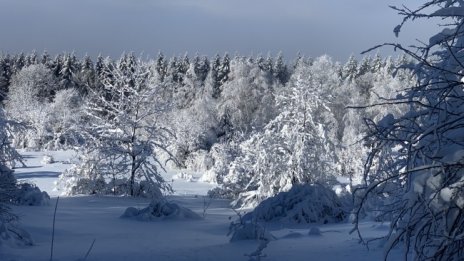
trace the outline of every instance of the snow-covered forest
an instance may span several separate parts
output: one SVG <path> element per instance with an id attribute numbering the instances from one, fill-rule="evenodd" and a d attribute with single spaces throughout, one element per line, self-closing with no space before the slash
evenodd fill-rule
<path id="1" fill-rule="evenodd" d="M 407 47 L 390 43 L 374 47 L 358 59 L 353 56 L 342 62 L 334 61 L 330 56 L 285 58 L 282 54 L 247 56 L 236 54 L 165 56 L 161 51 L 152 59 L 128 51 L 119 57 L 80 57 L 71 51 L 52 56 L 47 53 L 0 53 L 0 96 L 2 107 L 0 117 L 0 260 L 218 260 L 306 260 L 309 255 L 324 260 L 464 260 L 464 153 L 463 82 L 464 2 L 455 0 L 430 0 L 415 9 L 393 7 L 404 19 L 393 31 L 398 35 L 403 27 L 419 18 L 441 18 L 447 25 L 419 47 Z M 392 47 L 399 51 L 397 56 L 382 57 L 376 50 Z"/>

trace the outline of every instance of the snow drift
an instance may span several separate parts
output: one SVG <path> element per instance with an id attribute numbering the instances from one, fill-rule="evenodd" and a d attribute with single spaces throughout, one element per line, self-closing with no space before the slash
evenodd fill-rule
<path id="1" fill-rule="evenodd" d="M 175 203 L 166 201 L 165 199 L 158 199 L 152 201 L 148 207 L 141 209 L 139 209 L 132 207 L 127 208 L 121 218 L 128 218 L 143 221 L 171 220 L 197 220 L 202 218 L 198 214 L 187 208 L 181 206 Z"/>

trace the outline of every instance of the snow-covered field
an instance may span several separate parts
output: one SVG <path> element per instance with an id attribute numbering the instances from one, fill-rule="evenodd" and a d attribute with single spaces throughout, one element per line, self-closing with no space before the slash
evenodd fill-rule
<path id="1" fill-rule="evenodd" d="M 231 218 L 236 219 L 236 214 L 229 206 L 229 201 L 215 199 L 206 211 L 205 218 L 198 220 L 168 220 L 152 222 L 146 222 L 120 218 L 127 207 L 147 207 L 149 200 L 122 197 L 77 196 L 60 198 L 57 212 L 55 237 L 54 260 L 78 260 L 84 257 L 94 238 L 95 243 L 87 260 L 218 260 L 225 261 L 248 260 L 247 254 L 253 252 L 258 245 L 257 241 L 249 240 L 230 243 L 227 234 Z M 306 225 L 298 227 L 288 227 L 281 224 L 270 224 L 265 227 L 278 239 L 271 242 L 263 252 L 266 256 L 263 260 L 383 260 L 383 249 L 380 243 L 372 243 L 369 250 L 358 243 L 356 235 L 350 235 L 351 223 L 324 225 Z M 36 207 L 18 206 L 13 208 L 15 213 L 19 214 L 22 226 L 32 235 L 35 245 L 31 247 L 0 246 L 0 260 L 49 260 L 50 252 L 54 204 L 60 192 L 55 190 L 53 183 L 61 172 L 70 167 L 72 162 L 76 160 L 73 152 L 23 152 L 28 167 L 14 169 L 18 179 L 26 179 L 33 182 L 52 196 L 51 205 Z M 204 211 L 204 195 L 214 185 L 198 182 L 191 182 L 175 178 L 172 184 L 175 192 L 169 199 L 202 215 Z M 386 233 L 388 225 L 366 221 L 362 225 L 366 237 L 373 238 Z M 322 233 L 318 235 L 308 235 L 308 231 L 314 226 L 318 227 Z M 44 155 L 51 155 L 56 162 L 48 164 L 42 161 Z M 183 176 L 171 171 L 164 175 L 167 180 L 172 180 L 174 175 Z M 399 251 L 391 256 L 391 261 L 399 258 Z M 198 177 L 199 173 L 187 173 L 192 175 L 194 180 Z"/>

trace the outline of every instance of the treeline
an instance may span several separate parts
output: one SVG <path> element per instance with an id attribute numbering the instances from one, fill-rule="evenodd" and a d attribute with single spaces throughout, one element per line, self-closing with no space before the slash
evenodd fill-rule
<path id="1" fill-rule="evenodd" d="M 255 205 L 266 198 L 289 189 L 293 184 L 321 182 L 334 185 L 339 176 L 349 177 L 355 183 L 360 181 L 362 169 L 369 145 L 367 140 L 362 141 L 370 126 L 364 124 L 364 119 L 378 119 L 386 113 L 381 107 L 368 107 L 363 110 L 347 110 L 346 106 L 374 104 L 395 96 L 400 86 L 408 86 L 414 79 L 408 71 L 399 68 L 409 62 L 403 57 L 396 58 L 366 57 L 359 61 L 352 57 L 343 65 L 326 56 L 315 58 L 298 57 L 289 63 L 280 55 L 272 57 L 215 56 L 211 58 L 199 55 L 166 58 L 161 52 L 155 60 L 143 60 L 131 53 L 124 54 L 118 59 L 98 57 L 94 60 L 87 56 L 81 59 L 70 53 L 61 54 L 52 59 L 46 52 L 39 56 L 33 54 L 4 55 L 0 58 L 1 84 L 7 116 L 27 124 L 27 130 L 13 134 L 15 146 L 36 149 L 84 148 L 89 138 L 88 127 L 105 128 L 95 123 L 109 115 L 108 122 L 119 121 L 108 134 L 107 138 L 124 128 L 120 123 L 130 117 L 135 117 L 133 104 L 127 103 L 148 89 L 153 97 L 150 103 L 143 97 L 143 105 L 147 111 L 157 111 L 144 120 L 149 125 L 160 126 L 174 135 L 166 135 L 164 148 L 175 158 L 176 166 L 206 172 L 202 180 L 219 183 L 221 187 L 212 193 L 236 199 L 237 205 Z M 95 186 L 94 180 L 99 180 L 101 193 L 115 192 L 127 193 L 127 189 L 115 189 L 116 184 L 127 184 L 127 179 L 103 175 L 112 171 L 102 171 L 80 178 L 84 187 Z M 84 188 L 73 192 L 99 192 L 97 188 Z M 113 179 L 112 188 L 100 185 Z M 152 136 L 144 129 L 141 135 L 146 138 Z M 96 108 L 99 99 L 105 106 Z M 117 137 L 125 144 L 125 138 Z"/>

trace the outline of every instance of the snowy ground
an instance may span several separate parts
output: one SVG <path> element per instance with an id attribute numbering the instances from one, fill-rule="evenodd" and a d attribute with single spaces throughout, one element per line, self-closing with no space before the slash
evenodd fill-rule
<path id="1" fill-rule="evenodd" d="M 87 260 L 214 260 L 228 261 L 249 260 L 244 254 L 252 253 L 259 243 L 253 240 L 230 243 L 227 234 L 230 221 L 230 217 L 235 218 L 235 214 L 229 207 L 229 202 L 222 200 L 214 200 L 206 212 L 205 218 L 201 220 L 144 222 L 119 218 L 126 208 L 132 206 L 142 208 L 147 206 L 148 200 L 123 197 L 76 196 L 76 197 L 60 197 L 56 223 L 54 260 L 77 260 L 84 256 L 93 240 L 97 240 Z M 0 246 L 0 260 L 49 260 L 53 214 L 53 205 L 59 192 L 54 190 L 53 183 L 61 172 L 70 166 L 75 159 L 72 152 L 23 152 L 28 167 L 15 169 L 18 179 L 29 179 L 53 197 L 51 206 L 33 207 L 14 207 L 14 211 L 21 217 L 22 226 L 32 235 L 35 245 L 27 248 Z M 289 228 L 277 223 L 266 227 L 278 239 L 269 243 L 264 252 L 267 256 L 261 260 L 382 260 L 383 250 L 379 243 L 373 243 L 369 251 L 363 246 L 357 243 L 356 235 L 350 235 L 351 224 L 318 225 L 323 234 L 319 236 L 308 236 L 311 225 Z M 203 196 L 212 185 L 199 182 L 190 182 L 177 179 L 172 183 L 176 193 L 169 199 L 202 215 L 204 202 Z M 386 233 L 387 225 L 365 221 L 362 225 L 367 237 L 376 237 Z M 56 162 L 52 164 L 41 163 L 44 154 L 52 155 Z M 170 172 L 164 176 L 170 181 L 178 173 Z M 396 251 L 390 260 L 396 260 L 400 256 Z M 199 174 L 190 173 L 196 179 Z"/>

